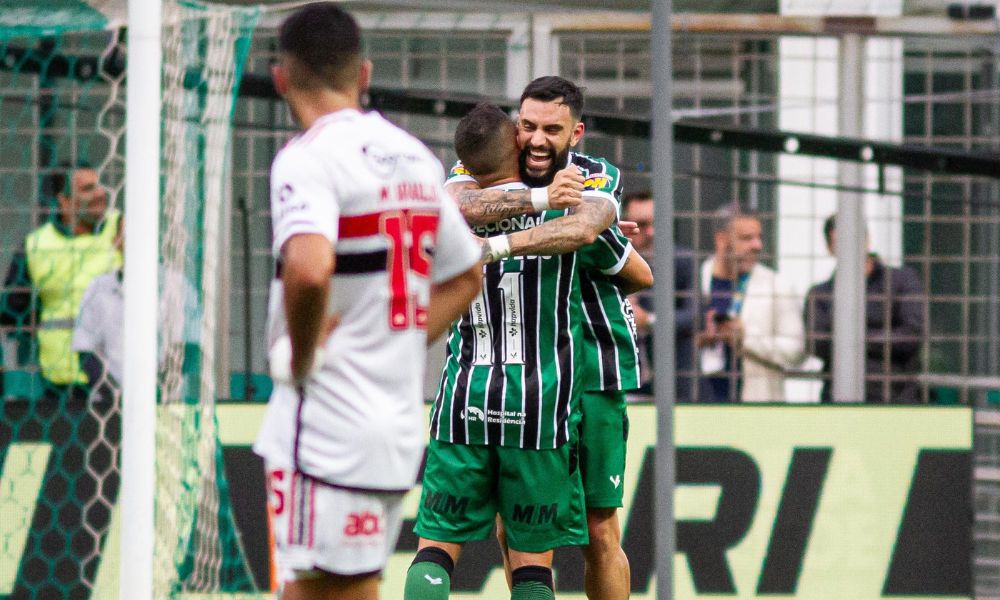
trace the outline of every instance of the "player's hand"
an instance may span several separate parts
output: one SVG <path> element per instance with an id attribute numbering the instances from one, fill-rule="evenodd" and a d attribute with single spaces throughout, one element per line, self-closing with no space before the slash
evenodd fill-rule
<path id="1" fill-rule="evenodd" d="M 742 344 L 744 336 L 744 327 L 742 321 L 739 317 L 732 317 L 719 325 L 718 330 L 718 335 L 725 343 L 734 348 L 739 348 Z"/>
<path id="2" fill-rule="evenodd" d="M 622 234 L 631 240 L 641 231 L 637 222 L 624 220 L 619 220 L 618 224 Z"/>
<path id="3" fill-rule="evenodd" d="M 584 186 L 584 179 L 578 168 L 574 165 L 569 165 L 568 167 L 557 172 L 552 183 L 547 187 L 549 206 L 552 209 L 560 210 L 573 207 L 581 203 Z"/>
<path id="4" fill-rule="evenodd" d="M 480 245 L 481 251 L 480 263 L 486 264 L 493 262 L 491 249 L 488 242 L 488 238 L 485 237 L 473 236 L 474 240 Z"/>
<path id="5" fill-rule="evenodd" d="M 695 337 L 696 346 L 700 348 L 706 346 L 712 345 L 719 341 L 718 330 L 715 319 L 716 309 L 708 309 L 706 312 L 702 331 L 698 332 Z"/>
<path id="6" fill-rule="evenodd" d="M 312 356 L 294 356 L 289 335 L 282 335 L 270 349 L 268 356 L 270 375 L 274 381 L 291 385 L 299 385 L 321 368 L 325 358 L 325 347 L 326 341 L 340 322 L 339 315 L 330 315 L 326 319 Z"/>

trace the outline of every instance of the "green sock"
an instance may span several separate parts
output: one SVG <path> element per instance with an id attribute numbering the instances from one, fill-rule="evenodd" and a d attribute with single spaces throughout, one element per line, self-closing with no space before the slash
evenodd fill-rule
<path id="1" fill-rule="evenodd" d="M 554 593 L 552 589 L 542 583 L 535 581 L 522 581 L 513 586 L 510 596 L 511 600 L 550 600 L 554 599 Z"/>
<path id="2" fill-rule="evenodd" d="M 447 600 L 450 592 L 450 576 L 447 570 L 436 562 L 423 561 L 412 563 L 407 572 L 403 600 Z"/>

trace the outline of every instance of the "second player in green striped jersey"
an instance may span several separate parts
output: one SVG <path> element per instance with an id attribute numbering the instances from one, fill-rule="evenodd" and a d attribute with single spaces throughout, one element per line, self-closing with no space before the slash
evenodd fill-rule
<path id="1" fill-rule="evenodd" d="M 626 391 L 639 388 L 639 367 L 637 341 L 634 320 L 630 304 L 622 290 L 609 276 L 583 261 L 580 276 L 580 287 L 586 324 L 583 330 L 587 378 L 585 389 Z M 584 185 L 588 193 L 602 196 L 611 201 L 618 211 L 621 192 L 620 172 L 616 167 L 602 158 L 597 158 L 574 152 L 569 152 L 568 163 L 577 166 L 584 178 Z M 459 163 L 452 168 L 447 183 L 474 181 L 468 171 Z"/>
<path id="2" fill-rule="evenodd" d="M 584 339 L 584 309 L 578 274 L 581 263 L 611 276 L 620 271 L 631 248 L 626 238 L 608 229 L 597 241 L 577 251 L 554 256 L 510 257 L 484 266 L 484 290 L 453 328 L 448 341 L 448 354 L 432 417 L 432 436 L 451 443 L 484 444 L 543 449 L 558 447 L 568 439 L 574 402 L 586 385 L 587 361 Z M 485 237 L 527 230 L 565 215 L 565 210 L 552 210 L 505 219 L 493 224 L 472 227 L 475 234 Z M 511 184 L 503 189 L 525 188 L 522 184 Z"/>

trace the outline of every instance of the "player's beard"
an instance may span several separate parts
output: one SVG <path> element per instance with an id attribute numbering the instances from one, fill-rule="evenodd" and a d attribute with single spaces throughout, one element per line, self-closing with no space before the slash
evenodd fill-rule
<path id="1" fill-rule="evenodd" d="M 530 152 L 530 148 L 526 147 L 522 149 L 519 155 L 519 172 L 522 182 L 526 185 L 533 188 L 542 187 L 546 187 L 551 184 L 557 171 L 565 167 L 568 162 L 569 146 L 568 146 L 557 152 L 550 151 L 553 157 L 549 166 L 545 173 L 539 176 L 532 176 L 527 169 L 527 159 Z"/>

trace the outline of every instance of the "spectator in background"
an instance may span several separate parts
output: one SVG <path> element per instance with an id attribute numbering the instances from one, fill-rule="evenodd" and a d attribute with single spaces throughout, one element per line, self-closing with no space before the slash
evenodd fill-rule
<path id="1" fill-rule="evenodd" d="M 770 402 L 785 401 L 784 371 L 798 364 L 803 357 L 804 330 L 799 300 L 788 283 L 773 270 L 759 263 L 763 245 L 761 219 L 755 214 L 742 211 L 735 202 L 716 211 L 713 237 L 715 252 L 702 266 L 701 285 L 704 298 L 703 329 L 697 336 L 702 374 L 701 402 Z"/>
<path id="2" fill-rule="evenodd" d="M 80 355 L 81 367 L 87 375 L 91 389 L 90 396 L 92 400 L 110 401 L 117 400 L 121 390 L 124 354 L 123 337 L 124 313 L 122 268 L 95 277 L 84 293 L 72 337 L 72 349 Z M 189 356 L 192 349 L 181 344 L 196 345 L 199 337 L 200 315 L 197 294 L 187 279 L 178 271 L 160 266 L 158 271 L 159 301 L 159 359 L 161 364 L 171 351 L 183 356 Z M 119 221 L 119 233 L 115 240 L 115 247 L 123 253 L 124 221 Z M 178 303 L 177 310 L 170 311 L 174 297 Z M 172 313 L 171 319 L 164 317 Z"/>
<path id="3" fill-rule="evenodd" d="M 39 367 L 45 388 L 42 394 L 52 398 L 85 398 L 88 380 L 80 365 L 78 355 L 71 350 L 72 330 L 84 292 L 94 277 L 121 267 L 121 256 L 114 244 L 120 216 L 117 211 L 108 209 L 107 192 L 100 184 L 97 172 L 88 166 L 52 172 L 44 181 L 45 192 L 56 196 L 58 211 L 54 218 L 28 234 L 23 249 L 13 257 L 5 282 L 4 294 L 0 306 L 0 322 L 25 331 L 33 325 L 37 342 Z"/>
<path id="4" fill-rule="evenodd" d="M 674 271 L 675 303 L 675 341 L 676 397 L 678 402 L 692 402 L 694 366 L 694 336 L 695 256 L 690 249 L 675 246 Z M 653 289 L 648 289 L 630 296 L 634 313 L 639 344 L 641 387 L 637 392 L 644 394 L 653 394 L 653 352 L 652 342 L 653 326 L 656 318 Z M 623 219 L 637 223 L 637 232 L 631 236 L 633 247 L 652 266 L 654 247 L 654 201 L 649 190 L 625 195 L 622 207 Z"/>
<path id="5" fill-rule="evenodd" d="M 865 365 L 866 379 L 864 401 L 868 403 L 920 403 L 920 388 L 915 376 L 920 371 L 920 351 L 927 326 L 924 308 L 924 292 L 917 273 L 909 268 L 895 268 L 885 265 L 875 253 L 871 252 L 866 234 L 865 245 L 869 251 L 865 260 L 866 307 L 865 321 L 866 335 Z M 824 383 L 821 394 L 821 402 L 832 403 L 832 391 L 829 376 L 831 372 L 834 274 L 829 280 L 813 286 L 807 295 L 805 310 L 810 352 L 823 361 Z M 831 215 L 824 223 L 823 231 L 829 253 L 834 256 L 837 241 L 835 215 Z"/>

